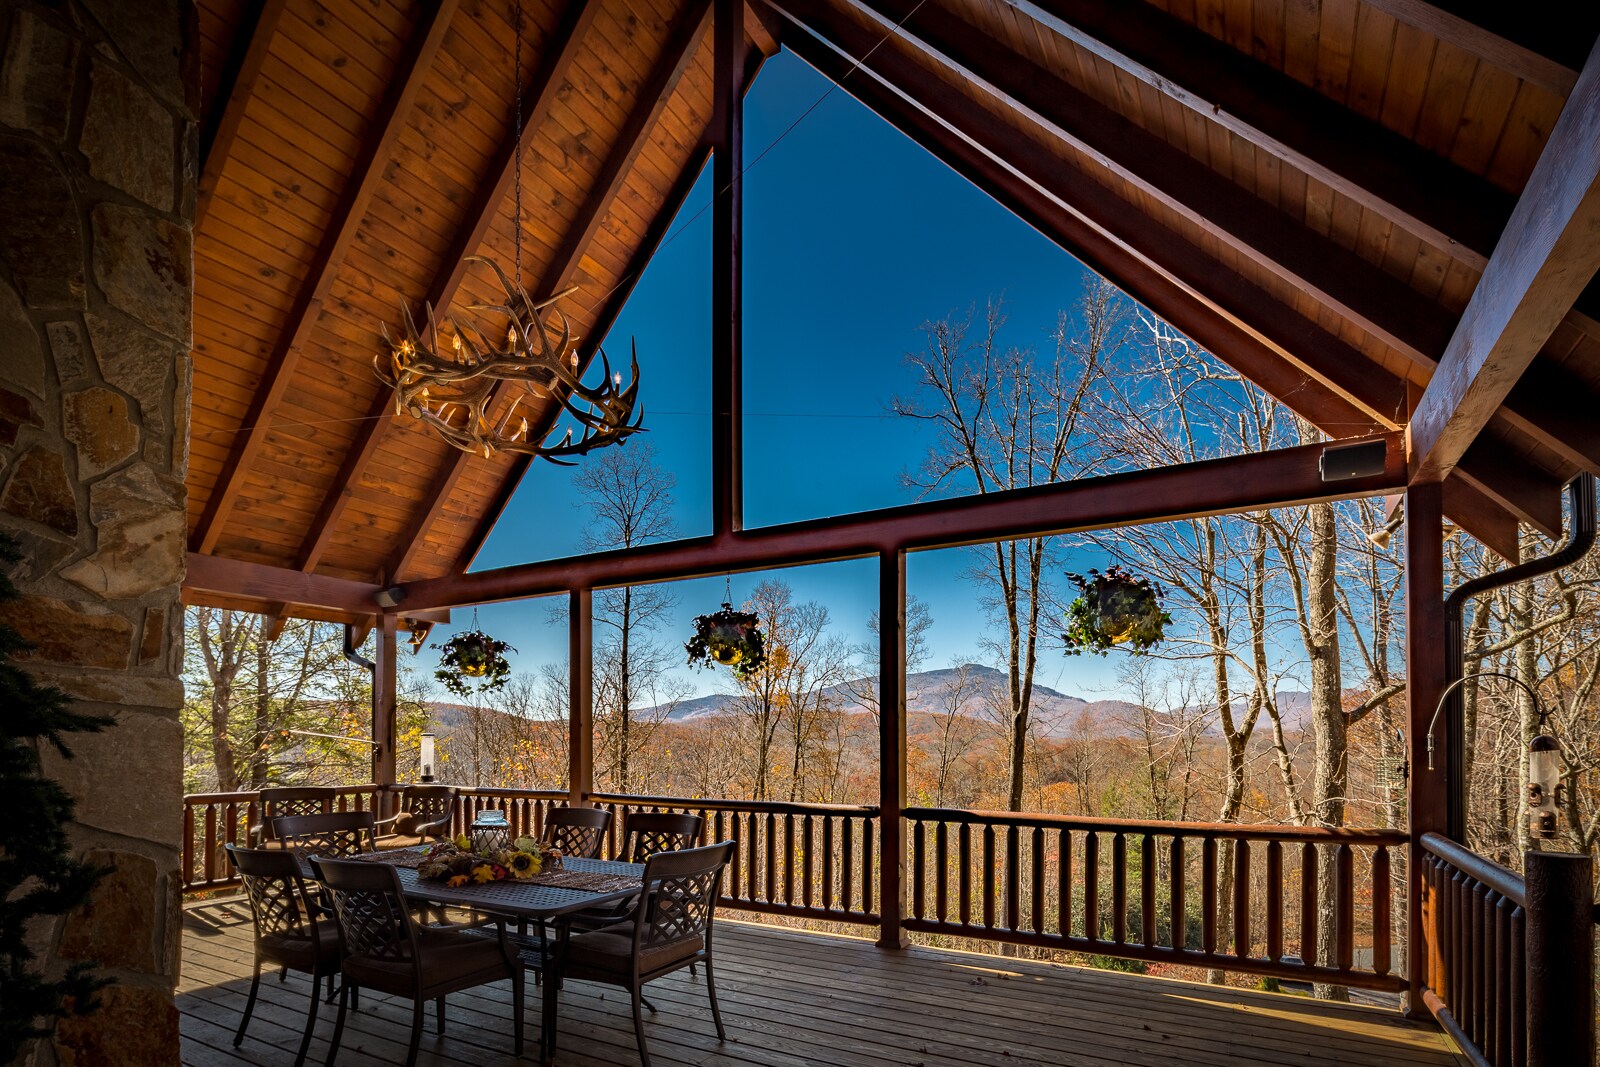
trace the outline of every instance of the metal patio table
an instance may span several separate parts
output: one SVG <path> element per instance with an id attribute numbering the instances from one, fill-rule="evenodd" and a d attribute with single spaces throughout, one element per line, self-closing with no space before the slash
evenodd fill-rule
<path id="1" fill-rule="evenodd" d="M 542 1064 L 554 1063 L 561 968 L 570 932 L 570 916 L 587 909 L 626 901 L 639 894 L 639 887 L 600 892 L 509 880 L 451 888 L 439 882 L 423 881 L 414 869 L 395 864 L 406 899 L 456 906 L 500 917 L 541 923 L 553 931 L 553 936 L 541 943 L 532 938 L 512 936 L 522 949 L 540 952 L 543 986 L 540 1044 Z M 563 870 L 578 872 L 616 875 L 641 880 L 644 867 L 640 864 L 572 857 L 564 859 Z M 309 863 L 302 857 L 302 864 L 310 877 Z"/>

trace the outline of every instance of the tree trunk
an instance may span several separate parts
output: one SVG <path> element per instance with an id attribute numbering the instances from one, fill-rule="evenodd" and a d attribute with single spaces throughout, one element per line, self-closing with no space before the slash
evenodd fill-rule
<path id="1" fill-rule="evenodd" d="M 1308 510 L 1311 541 L 1311 552 L 1306 594 L 1306 642 L 1310 665 L 1311 707 L 1315 745 L 1313 784 L 1313 808 L 1318 825 L 1331 828 L 1344 825 L 1348 790 L 1347 723 L 1343 703 L 1336 592 L 1337 534 L 1333 504 L 1313 504 Z M 1336 918 L 1337 848 L 1323 848 L 1319 857 L 1319 892 L 1318 961 L 1327 966 L 1335 960 L 1337 929 Z M 1343 987 L 1316 983 L 1312 994 L 1318 999 L 1347 1001 L 1349 992 Z"/>
<path id="2" fill-rule="evenodd" d="M 630 671 L 630 646 L 632 623 L 632 587 L 624 587 L 620 623 L 620 652 L 619 656 L 618 717 L 619 747 L 617 764 L 618 768 L 618 792 L 628 794 L 630 778 L 629 756 L 630 750 L 631 703 L 632 697 Z"/>

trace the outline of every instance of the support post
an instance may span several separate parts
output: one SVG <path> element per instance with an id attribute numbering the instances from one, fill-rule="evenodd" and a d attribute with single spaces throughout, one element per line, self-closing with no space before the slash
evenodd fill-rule
<path id="1" fill-rule="evenodd" d="M 1530 851 L 1525 854 L 1525 882 L 1527 897 L 1525 940 L 1528 1067 L 1593 1063 L 1595 1033 L 1593 942 L 1593 859 L 1587 855 Z"/>
<path id="2" fill-rule="evenodd" d="M 881 920 L 878 947 L 889 949 L 904 949 L 908 943 L 902 924 L 905 906 L 905 852 L 903 811 L 906 800 L 906 557 L 903 550 L 895 549 L 879 553 L 879 609 L 880 672 L 879 687 L 880 841 L 879 906 Z"/>
<path id="3" fill-rule="evenodd" d="M 1408 982 L 1407 1011 L 1415 1017 L 1426 1014 L 1421 994 L 1437 973 L 1439 949 L 1426 913 L 1422 834 L 1447 831 L 1447 799 L 1452 766 L 1442 727 L 1435 741 L 1434 769 L 1428 770 L 1427 729 L 1445 682 L 1445 634 L 1442 487 L 1441 483 L 1410 485 L 1405 494 L 1405 545 L 1407 697 L 1407 804 L 1408 822 L 1406 975 Z"/>
<path id="4" fill-rule="evenodd" d="M 378 616 L 376 630 L 377 637 L 372 678 L 372 738 L 375 744 L 372 750 L 372 781 L 380 786 L 391 787 L 397 783 L 396 745 L 397 739 L 397 616 L 387 612 Z M 389 797 L 382 794 L 375 805 L 380 816 L 386 815 Z"/>
<path id="5" fill-rule="evenodd" d="M 570 703 L 569 718 L 569 803 L 576 805 L 586 803 L 593 789 L 592 642 L 592 591 L 585 588 L 571 590 L 569 610 Z"/>
<path id="6" fill-rule="evenodd" d="M 709 136 L 713 150 L 712 409 L 712 465 L 713 535 L 719 538 L 742 528 L 742 244 L 743 100 L 746 71 L 745 57 L 744 0 L 716 0 L 714 8 L 714 115 Z"/>

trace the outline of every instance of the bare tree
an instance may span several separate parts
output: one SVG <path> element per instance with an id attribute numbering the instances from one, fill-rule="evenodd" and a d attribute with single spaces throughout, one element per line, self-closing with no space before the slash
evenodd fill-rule
<path id="1" fill-rule="evenodd" d="M 975 332 L 972 316 L 925 324 L 925 349 L 907 356 L 925 399 L 894 401 L 895 413 L 933 424 L 938 438 L 921 473 L 907 480 L 924 493 L 968 492 L 982 494 L 1053 482 L 1067 475 L 1083 400 L 1099 366 L 1121 345 L 1127 324 L 1126 303 L 1107 282 L 1088 290 L 1074 320 L 1063 314 L 1056 325 L 1054 353 L 1043 359 L 1030 349 L 1003 348 L 998 337 L 1004 321 L 999 301 L 990 301 Z M 1034 674 L 1038 656 L 1041 614 L 1049 596 L 1044 572 L 1051 542 L 1043 537 L 998 543 L 978 550 L 973 570 L 1003 631 L 997 643 L 1008 678 L 1009 807 L 1020 811 L 1023 800 Z"/>
<path id="2" fill-rule="evenodd" d="M 670 614 L 676 599 L 661 586 L 627 586 L 597 592 L 595 620 L 606 631 L 593 650 L 599 667 L 595 689 L 596 719 L 603 722 L 609 767 L 617 791 L 628 792 L 632 781 L 630 761 L 646 739 L 635 736 L 635 703 L 641 694 L 661 686 L 673 659 L 648 640 L 649 634 Z M 654 447 L 645 442 L 604 450 L 589 458 L 573 480 L 591 517 L 581 542 L 586 551 L 633 548 L 670 538 L 676 533 L 672 513 L 675 477 L 658 464 Z"/>

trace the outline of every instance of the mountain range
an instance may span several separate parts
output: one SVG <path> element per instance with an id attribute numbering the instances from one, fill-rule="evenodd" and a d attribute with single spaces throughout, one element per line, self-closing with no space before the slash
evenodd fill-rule
<path id="1" fill-rule="evenodd" d="M 1124 736 L 1134 732 L 1139 718 L 1138 705 L 1115 699 L 1089 700 L 1034 683 L 1032 705 L 1036 731 L 1047 738 Z M 986 694 L 1004 691 L 1008 675 L 994 668 L 976 664 L 911 673 L 907 677 L 907 715 L 944 713 L 952 689 L 961 687 L 960 673 L 966 672 L 965 698 L 956 709 L 962 715 L 977 718 L 986 716 Z M 653 718 L 665 712 L 670 721 L 691 722 L 733 713 L 736 697 L 731 694 L 712 694 L 684 701 L 668 709 L 652 708 L 640 713 Z M 859 697 L 872 691 L 875 679 L 859 679 L 827 688 L 824 694 L 846 713 L 866 714 L 871 710 Z M 1309 718 L 1309 694 L 1281 690 L 1277 696 L 1284 713 L 1286 731 L 1298 731 Z"/>

